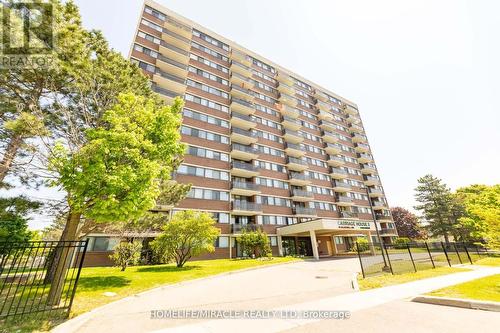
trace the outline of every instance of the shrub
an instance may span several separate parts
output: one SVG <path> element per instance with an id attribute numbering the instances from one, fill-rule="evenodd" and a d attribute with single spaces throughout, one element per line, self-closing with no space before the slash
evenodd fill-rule
<path id="1" fill-rule="evenodd" d="M 121 271 L 125 271 L 126 267 L 130 265 L 134 265 L 138 263 L 140 259 L 140 257 L 142 246 L 141 242 L 122 242 L 115 247 L 114 252 L 109 258 L 116 264 L 114 265 L 121 267 Z"/>
<path id="2" fill-rule="evenodd" d="M 406 248 L 408 243 L 412 242 L 411 241 L 409 238 L 403 237 L 399 237 L 394 240 L 394 244 L 395 248 L 401 249 L 402 248 Z"/>
<path id="3" fill-rule="evenodd" d="M 369 243 L 367 239 L 363 237 L 357 239 L 357 245 L 360 252 L 363 252 L 368 250 L 369 248 Z M 355 245 L 353 250 L 354 252 L 357 251 L 356 247 Z"/>
<path id="4" fill-rule="evenodd" d="M 260 230 L 254 231 L 248 231 L 244 230 L 240 237 L 239 236 L 238 242 L 242 245 L 243 251 L 246 256 L 253 257 L 259 257 L 268 256 L 272 254 L 267 234 Z"/>

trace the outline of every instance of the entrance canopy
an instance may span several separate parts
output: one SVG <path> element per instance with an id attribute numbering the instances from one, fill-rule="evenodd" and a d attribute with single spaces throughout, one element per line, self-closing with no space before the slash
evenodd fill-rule
<path id="1" fill-rule="evenodd" d="M 312 230 L 318 235 L 325 234 L 336 234 L 348 236 L 365 236 L 370 232 L 375 230 L 375 226 L 373 221 L 335 219 L 318 219 L 314 220 L 281 227 L 277 229 L 277 234 L 281 236 L 292 236 L 309 235 Z"/>

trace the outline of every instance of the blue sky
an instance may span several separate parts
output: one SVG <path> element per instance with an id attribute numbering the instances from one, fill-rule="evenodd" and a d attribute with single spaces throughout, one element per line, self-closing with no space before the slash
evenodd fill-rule
<path id="1" fill-rule="evenodd" d="M 416 1 L 381 0 L 377 1 L 264 0 L 214 0 L 206 1 L 184 0 L 157 0 L 161 4 L 185 16 L 283 66 L 357 103 L 361 114 L 390 205 L 410 208 L 414 205 L 413 192 L 418 177 L 431 173 L 441 178 L 453 188 L 475 183 L 500 183 L 500 100 L 500 35 L 500 1 L 422 0 Z M 77 0 L 86 27 L 102 30 L 111 46 L 127 56 L 143 1 L 93 0 Z M 41 191 L 33 194 L 39 197 L 50 197 L 58 194 Z M 41 223 L 33 223 L 38 227 L 47 225 L 46 219 Z"/>

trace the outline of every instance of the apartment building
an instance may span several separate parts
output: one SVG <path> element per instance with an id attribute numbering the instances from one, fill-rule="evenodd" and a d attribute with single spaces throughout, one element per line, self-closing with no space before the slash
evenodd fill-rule
<path id="1" fill-rule="evenodd" d="M 242 229 L 263 229 L 269 236 L 274 254 L 302 254 L 316 257 L 340 254 L 350 251 L 357 237 L 367 237 L 376 242 L 376 222 L 383 240 L 389 242 L 397 235 L 374 160 L 356 104 L 185 18 L 154 2 L 147 0 L 143 6 L 129 58 L 138 65 L 151 80 L 153 89 L 168 103 L 176 96 L 182 96 L 185 101 L 183 113 L 182 140 L 188 147 L 184 161 L 175 175 L 176 182 L 191 183 L 192 189 L 187 198 L 174 207 L 157 207 L 172 213 L 185 209 L 203 210 L 212 213 L 221 231 L 213 258 L 228 258 L 242 255 L 237 240 Z M 105 248 L 111 244 L 95 235 L 95 242 L 101 242 Z"/>

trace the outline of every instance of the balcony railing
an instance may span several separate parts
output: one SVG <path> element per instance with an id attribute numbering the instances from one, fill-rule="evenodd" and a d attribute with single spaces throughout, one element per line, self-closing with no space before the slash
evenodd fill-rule
<path id="1" fill-rule="evenodd" d="M 317 215 L 316 210 L 317 209 L 307 207 L 303 207 L 297 206 L 299 207 L 294 207 L 293 212 L 294 210 L 294 214 L 299 215 L 308 215 L 313 216 Z"/>
<path id="2" fill-rule="evenodd" d="M 238 201 L 233 201 L 232 204 L 232 210 L 252 211 L 258 212 L 263 210 L 261 204 L 253 203 L 254 202 Z"/>
<path id="3" fill-rule="evenodd" d="M 349 197 L 345 196 L 337 196 L 336 199 L 337 202 L 344 203 L 352 203 L 353 201 L 353 199 Z"/>
<path id="4" fill-rule="evenodd" d="M 292 194 L 294 196 L 303 197 L 312 198 L 314 196 L 312 192 L 304 190 L 297 189 L 293 189 Z"/>
<path id="5" fill-rule="evenodd" d="M 238 161 L 233 161 L 232 163 L 232 167 L 236 169 L 241 169 L 249 171 L 257 172 L 258 170 L 259 169 L 255 166 L 251 164 Z"/>
<path id="6" fill-rule="evenodd" d="M 260 191 L 260 185 L 253 183 L 249 182 L 237 181 L 233 181 L 232 184 L 232 188 L 237 189 L 242 189 L 252 191 Z"/>
<path id="7" fill-rule="evenodd" d="M 384 202 L 379 200 L 372 200 L 372 206 L 379 207 L 385 207 L 388 205 Z"/>
<path id="8" fill-rule="evenodd" d="M 159 54 L 158 58 L 159 60 L 172 65 L 179 68 L 179 69 L 186 70 L 187 70 L 187 66 L 179 62 L 173 60 L 166 57 L 161 54 Z M 168 48 L 173 47 L 174 46 L 164 46 Z M 185 52 L 186 51 L 180 50 L 181 51 Z"/>
<path id="9" fill-rule="evenodd" d="M 250 116 L 241 114 L 236 112 L 237 113 L 232 113 L 232 115 L 230 116 L 234 117 L 250 122 L 252 122 L 253 124 L 254 120 Z"/>
<path id="10" fill-rule="evenodd" d="M 161 76 L 162 77 L 167 79 L 181 84 L 185 84 L 185 80 L 184 79 L 171 74 L 165 72 L 159 69 L 157 69 L 156 72 L 156 74 Z"/>
<path id="11" fill-rule="evenodd" d="M 232 98 L 232 102 L 236 103 L 241 104 L 247 107 L 252 108 L 254 107 L 253 103 L 249 102 L 239 98 L 233 97 Z"/>
<path id="12" fill-rule="evenodd" d="M 331 168 L 331 173 L 333 173 L 343 175 L 347 175 L 347 171 L 343 170 L 344 169 L 335 168 Z"/>
<path id="13" fill-rule="evenodd" d="M 309 181 L 311 178 L 308 176 L 304 174 L 293 172 L 292 171 L 289 175 L 289 178 L 292 179 L 307 181 Z"/>
<path id="14" fill-rule="evenodd" d="M 156 84 L 153 83 L 151 87 L 154 92 L 155 90 L 155 92 L 166 96 L 172 98 L 173 98 L 180 95 L 176 93 L 161 87 Z"/>
<path id="15" fill-rule="evenodd" d="M 334 187 L 339 187 L 346 188 L 350 189 L 351 188 L 351 184 L 345 181 L 337 180 L 335 180 L 334 183 Z"/>
<path id="16" fill-rule="evenodd" d="M 287 163 L 290 164 L 290 163 L 297 164 L 305 166 L 309 165 L 307 163 L 307 162 L 301 159 L 293 157 L 288 157 L 288 159 Z"/>
<path id="17" fill-rule="evenodd" d="M 244 230 L 249 231 L 253 231 L 262 230 L 262 226 L 257 224 L 249 223 L 247 224 L 232 224 L 231 227 L 232 233 L 239 233 Z"/>
<path id="18" fill-rule="evenodd" d="M 356 218 L 358 217 L 358 213 L 345 211 L 340 211 L 340 216 L 343 218 Z"/>
<path id="19" fill-rule="evenodd" d="M 391 220 L 391 215 L 385 214 L 375 214 L 376 220 Z"/>
<path id="20" fill-rule="evenodd" d="M 245 136 L 251 137 L 253 138 L 257 138 L 257 134 L 253 132 L 247 130 L 241 129 L 237 127 L 232 127 L 231 132 L 235 134 L 239 134 Z M 234 114 L 233 115 L 234 117 Z"/>
<path id="21" fill-rule="evenodd" d="M 378 189 L 370 189 L 369 192 L 371 194 L 377 194 L 382 195 L 383 193 L 383 191 Z"/>
<path id="22" fill-rule="evenodd" d="M 302 151 L 303 149 L 300 145 L 292 143 L 288 143 L 287 141 L 286 146 L 286 148 L 298 150 Z"/>
<path id="23" fill-rule="evenodd" d="M 189 56 L 189 52 L 186 51 L 173 45 L 166 43 L 165 41 L 161 41 L 161 46 L 176 52 L 181 54 L 185 56 Z M 161 59 L 159 60 L 166 61 L 162 59 Z"/>
<path id="24" fill-rule="evenodd" d="M 258 152 L 255 148 L 247 146 L 241 144 L 233 143 L 232 146 L 232 150 L 236 150 L 252 154 L 258 154 Z"/>
<path id="25" fill-rule="evenodd" d="M 380 230 L 380 234 L 384 235 L 389 234 L 397 234 L 397 230 L 394 228 L 381 228 Z"/>

